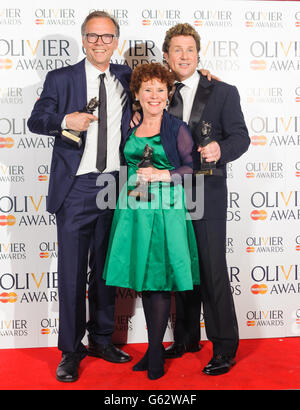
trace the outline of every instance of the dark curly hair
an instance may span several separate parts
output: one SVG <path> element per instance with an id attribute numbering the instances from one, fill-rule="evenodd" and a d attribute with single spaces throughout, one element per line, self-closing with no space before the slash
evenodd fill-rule
<path id="1" fill-rule="evenodd" d="M 175 78 L 173 73 L 166 68 L 160 63 L 146 63 L 137 66 L 134 70 L 132 74 L 130 85 L 130 89 L 134 99 L 136 95 L 139 91 L 142 83 L 149 80 L 156 79 L 167 85 L 169 95 L 172 90 Z"/>

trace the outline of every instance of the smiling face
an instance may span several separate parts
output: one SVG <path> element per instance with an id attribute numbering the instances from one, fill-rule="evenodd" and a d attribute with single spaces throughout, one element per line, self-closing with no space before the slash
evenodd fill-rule
<path id="1" fill-rule="evenodd" d="M 180 82 L 190 77 L 194 73 L 197 68 L 198 62 L 198 53 L 195 40 L 192 36 L 179 35 L 172 37 L 169 47 L 168 53 L 164 53 L 164 57 L 168 64 L 171 70 L 175 73 L 176 77 Z"/>
<path id="2" fill-rule="evenodd" d="M 138 99 L 140 103 L 143 110 L 143 114 L 153 116 L 161 115 L 166 105 L 167 100 L 168 96 L 168 92 L 167 85 L 159 80 L 155 78 L 147 81 L 142 82 L 139 90 L 136 94 L 136 99 Z"/>
<path id="3" fill-rule="evenodd" d="M 89 61 L 95 66 L 102 71 L 106 70 L 110 63 L 111 57 L 116 49 L 118 45 L 118 40 L 115 36 L 111 44 L 104 44 L 101 38 L 99 37 L 97 43 L 89 43 L 84 35 L 82 38 L 83 47 L 84 47 L 86 51 L 86 56 Z M 85 34 L 89 33 L 102 34 L 109 34 L 116 35 L 116 29 L 114 24 L 109 18 L 103 17 L 96 17 L 89 20 L 86 25 L 85 30 Z"/>

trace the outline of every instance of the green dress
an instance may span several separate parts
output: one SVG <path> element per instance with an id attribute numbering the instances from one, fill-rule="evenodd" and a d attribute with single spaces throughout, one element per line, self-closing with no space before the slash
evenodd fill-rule
<path id="1" fill-rule="evenodd" d="M 174 170 L 166 156 L 158 134 L 152 137 L 136 137 L 134 131 L 127 141 L 124 152 L 128 167 L 128 186 L 124 186 L 120 194 L 114 215 L 103 276 L 107 285 L 129 288 L 138 291 L 150 290 L 155 291 L 179 291 L 192 290 L 194 285 L 200 283 L 197 246 L 192 222 L 184 204 L 184 191 L 181 184 L 174 185 L 164 182 L 156 182 L 149 184 L 149 192 L 155 196 L 150 202 L 137 201 L 134 197 L 128 197 L 128 189 L 135 185 L 137 165 L 142 158 L 145 145 L 148 144 L 154 149 L 152 159 L 154 168 Z"/>

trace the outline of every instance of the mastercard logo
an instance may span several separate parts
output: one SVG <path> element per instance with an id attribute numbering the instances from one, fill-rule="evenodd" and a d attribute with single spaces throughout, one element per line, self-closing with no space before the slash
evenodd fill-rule
<path id="1" fill-rule="evenodd" d="M 46 175 L 39 175 L 38 178 L 39 181 L 47 181 L 48 180 L 48 176 Z"/>
<path id="2" fill-rule="evenodd" d="M 40 252 L 40 258 L 48 258 L 49 257 L 49 253 L 47 252 Z"/>
<path id="3" fill-rule="evenodd" d="M 250 246 L 246 248 L 246 251 L 247 253 L 251 253 L 255 252 L 255 248 L 254 247 L 250 247 Z"/>
<path id="4" fill-rule="evenodd" d="M 246 174 L 246 178 L 254 178 L 255 176 L 256 175 L 252 172 L 247 172 Z"/>
<path id="5" fill-rule="evenodd" d="M 262 146 L 266 145 L 267 141 L 267 140 L 266 136 L 262 135 L 256 135 L 251 137 L 251 144 L 255 146 Z"/>
<path id="6" fill-rule="evenodd" d="M 13 138 L 9 137 L 5 138 L 4 137 L 0 137 L 0 148 L 12 148 L 14 146 L 14 142 Z"/>
<path id="7" fill-rule="evenodd" d="M 0 69 L 7 69 L 7 70 L 12 68 L 12 60 L 7 58 L 5 59 L 0 59 Z"/>
<path id="8" fill-rule="evenodd" d="M 13 226 L 15 224 L 16 220 L 16 218 L 12 215 L 0 215 L 0 226 Z"/>
<path id="9" fill-rule="evenodd" d="M 41 329 L 41 334 L 44 335 L 49 335 L 50 333 L 50 329 L 48 328 L 43 328 L 45 329 Z"/>
<path id="10" fill-rule="evenodd" d="M 300 102 L 300 97 L 296 97 L 295 100 L 296 102 Z"/>
<path id="11" fill-rule="evenodd" d="M 142 20 L 142 25 L 146 26 L 150 26 L 151 24 L 151 20 Z"/>
<path id="12" fill-rule="evenodd" d="M 251 287 L 251 292 L 256 295 L 259 294 L 263 294 L 267 293 L 268 288 L 267 287 L 265 284 L 260 284 L 262 285 L 256 284 Z"/>
<path id="13" fill-rule="evenodd" d="M 268 67 L 266 67 L 266 62 L 263 60 L 252 60 L 250 63 L 250 68 L 253 70 L 264 70 Z"/>
<path id="14" fill-rule="evenodd" d="M 197 20 L 195 22 L 194 20 L 194 25 L 197 26 L 198 26 L 202 27 L 203 25 L 203 21 Z"/>
<path id="15" fill-rule="evenodd" d="M 296 251 L 300 251 L 300 245 L 297 245 L 296 247 Z"/>
<path id="16" fill-rule="evenodd" d="M 245 24 L 246 27 L 253 27 L 254 26 L 254 22 L 250 21 L 246 21 Z"/>
<path id="17" fill-rule="evenodd" d="M 43 25 L 44 23 L 44 19 L 36 19 L 35 22 L 36 25 Z"/>
<path id="18" fill-rule="evenodd" d="M 247 326 L 250 327 L 255 326 L 255 321 L 247 321 Z"/>
<path id="19" fill-rule="evenodd" d="M 263 210 L 256 210 L 252 211 L 250 215 L 252 220 L 265 220 L 267 217 L 267 212 Z"/>
<path id="20" fill-rule="evenodd" d="M 17 300 L 17 294 L 13 292 L 7 293 L 8 292 L 4 292 L 0 294 L 0 302 L 3 303 L 15 303 Z"/>

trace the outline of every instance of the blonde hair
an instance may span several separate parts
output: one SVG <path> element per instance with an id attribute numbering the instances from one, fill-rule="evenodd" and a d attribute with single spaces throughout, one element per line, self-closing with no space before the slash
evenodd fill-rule
<path id="1" fill-rule="evenodd" d="M 196 30 L 189 24 L 188 23 L 184 23 L 182 24 L 178 24 L 169 29 L 166 33 L 162 49 L 163 52 L 168 54 L 171 39 L 174 37 L 179 36 L 191 36 L 194 38 L 196 45 L 197 52 L 199 53 L 200 49 L 200 36 Z"/>

